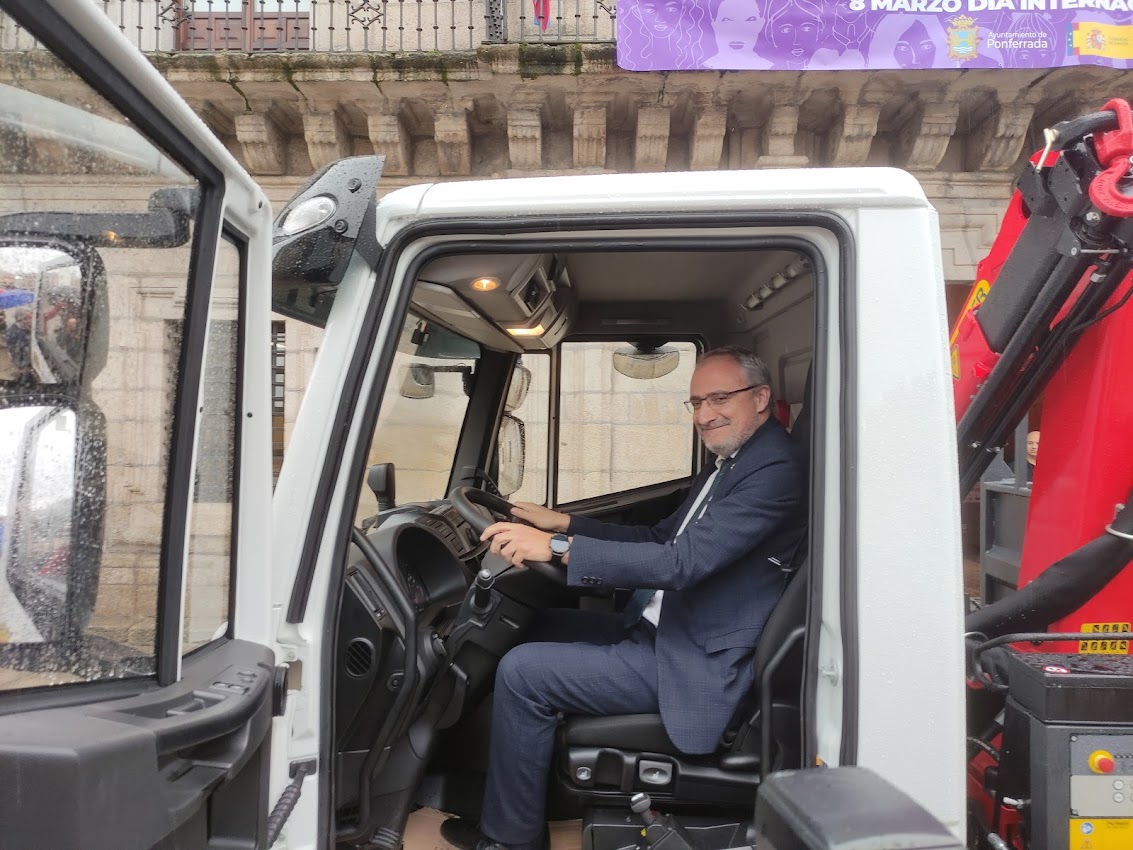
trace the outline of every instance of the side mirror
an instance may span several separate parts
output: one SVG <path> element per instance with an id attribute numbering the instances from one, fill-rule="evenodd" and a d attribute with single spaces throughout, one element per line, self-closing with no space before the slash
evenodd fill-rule
<path id="1" fill-rule="evenodd" d="M 510 413 L 522 407 L 528 395 L 532 381 L 532 372 L 524 366 L 516 366 L 509 384 L 505 405 L 505 411 Z"/>
<path id="2" fill-rule="evenodd" d="M 470 397 L 473 377 L 472 367 L 465 365 L 443 366 L 434 366 L 426 364 L 410 364 L 403 375 L 399 390 L 400 395 L 405 398 L 416 399 L 423 399 L 432 398 L 435 393 L 435 373 L 460 373 L 462 377 L 462 387 L 465 394 Z"/>
<path id="3" fill-rule="evenodd" d="M 525 426 L 521 419 L 505 413 L 502 419 L 497 440 L 498 489 L 505 499 L 521 489 L 524 480 L 525 460 Z"/>
<path id="4" fill-rule="evenodd" d="M 73 244 L 64 251 L 59 242 L 30 241 L 0 245 L 0 327 L 8 357 L 0 362 L 0 381 L 20 386 L 76 385 L 81 381 L 89 382 L 105 363 L 107 348 L 105 271 L 98 253 Z"/>
<path id="5" fill-rule="evenodd" d="M 613 366 L 618 373 L 634 379 L 656 379 L 669 374 L 677 368 L 680 360 L 680 351 L 664 345 L 652 346 L 645 343 L 639 343 L 622 347 L 613 352 Z"/>
<path id="6" fill-rule="evenodd" d="M 94 406 L 51 406 L 4 407 L 0 412 L 0 461 L 11 476 L 0 496 L 3 517 L 0 535 L 0 563 L 8 585 L 0 588 L 0 606 L 11 643 L 30 644 L 49 643 L 66 656 L 78 651 L 82 632 L 93 611 L 97 591 L 102 539 L 106 477 L 105 420 Z"/>
<path id="7" fill-rule="evenodd" d="M 379 511 L 389 510 L 396 507 L 395 496 L 395 468 L 393 463 L 382 463 L 372 466 L 369 470 L 367 476 L 367 483 L 375 496 Z"/>
<path id="8" fill-rule="evenodd" d="M 424 364 L 411 364 L 405 368 L 400 387 L 400 395 L 405 398 L 414 399 L 423 399 L 432 398 L 435 392 L 434 371 L 432 367 Z"/>
<path id="9" fill-rule="evenodd" d="M 376 234 L 376 190 L 384 165 L 384 156 L 356 156 L 332 162 L 316 173 L 282 209 L 273 227 L 272 306 L 274 311 L 316 326 L 325 326 L 337 287 L 344 278 L 349 265 L 357 254 L 372 270 L 382 252 Z"/>

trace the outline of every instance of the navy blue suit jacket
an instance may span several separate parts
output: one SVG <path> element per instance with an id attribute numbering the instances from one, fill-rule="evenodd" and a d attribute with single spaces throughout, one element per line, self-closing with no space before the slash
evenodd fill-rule
<path id="1" fill-rule="evenodd" d="M 660 713 L 672 742 L 686 753 L 711 753 L 753 679 L 752 658 L 762 627 L 782 593 L 785 578 L 779 564 L 791 558 L 805 522 L 803 467 L 790 436 L 776 420 L 770 419 L 741 447 L 733 460 L 725 465 L 706 512 L 673 538 L 715 465 L 710 464 L 693 480 L 688 498 L 676 512 L 653 527 L 608 524 L 584 517 L 572 517 L 569 532 L 573 536 L 567 576 L 570 585 L 661 589 L 665 591 L 655 643 Z"/>

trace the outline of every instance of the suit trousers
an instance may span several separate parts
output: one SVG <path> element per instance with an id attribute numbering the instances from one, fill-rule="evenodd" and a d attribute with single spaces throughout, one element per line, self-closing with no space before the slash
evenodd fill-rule
<path id="1" fill-rule="evenodd" d="M 653 626 L 643 623 L 626 629 L 621 614 L 553 608 L 543 614 L 524 642 L 503 657 L 496 673 L 488 772 L 480 826 L 484 835 L 497 842 L 520 848 L 539 848 L 545 826 L 545 803 L 559 713 L 599 716 L 659 712 Z"/>

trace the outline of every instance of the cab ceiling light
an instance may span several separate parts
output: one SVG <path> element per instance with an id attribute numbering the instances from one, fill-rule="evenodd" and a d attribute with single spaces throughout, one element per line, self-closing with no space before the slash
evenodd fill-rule
<path id="1" fill-rule="evenodd" d="M 521 337 L 534 336 L 540 336 L 545 333 L 543 325 L 539 324 L 531 328 L 523 327 L 517 327 L 507 328 L 507 332 L 512 335 Z"/>
<path id="2" fill-rule="evenodd" d="M 765 301 L 788 284 L 793 280 L 801 276 L 809 270 L 809 262 L 804 258 L 798 258 L 773 275 L 768 281 L 749 296 L 744 303 L 748 310 L 754 310 L 761 309 Z"/>
<path id="3" fill-rule="evenodd" d="M 472 289 L 479 292 L 489 292 L 495 290 L 499 285 L 499 280 L 491 277 L 482 277 L 473 281 L 471 285 Z"/>

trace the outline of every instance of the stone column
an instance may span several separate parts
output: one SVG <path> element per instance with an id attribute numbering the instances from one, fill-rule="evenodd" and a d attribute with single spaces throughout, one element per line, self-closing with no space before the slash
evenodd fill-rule
<path id="1" fill-rule="evenodd" d="M 659 171 L 664 170 L 667 158 L 671 116 L 669 106 L 643 106 L 638 108 L 635 153 L 635 171 Z"/>
<path id="2" fill-rule="evenodd" d="M 573 160 L 575 168 L 606 168 L 606 154 L 607 118 L 605 103 L 595 105 L 582 105 L 575 108 L 573 123 Z"/>

